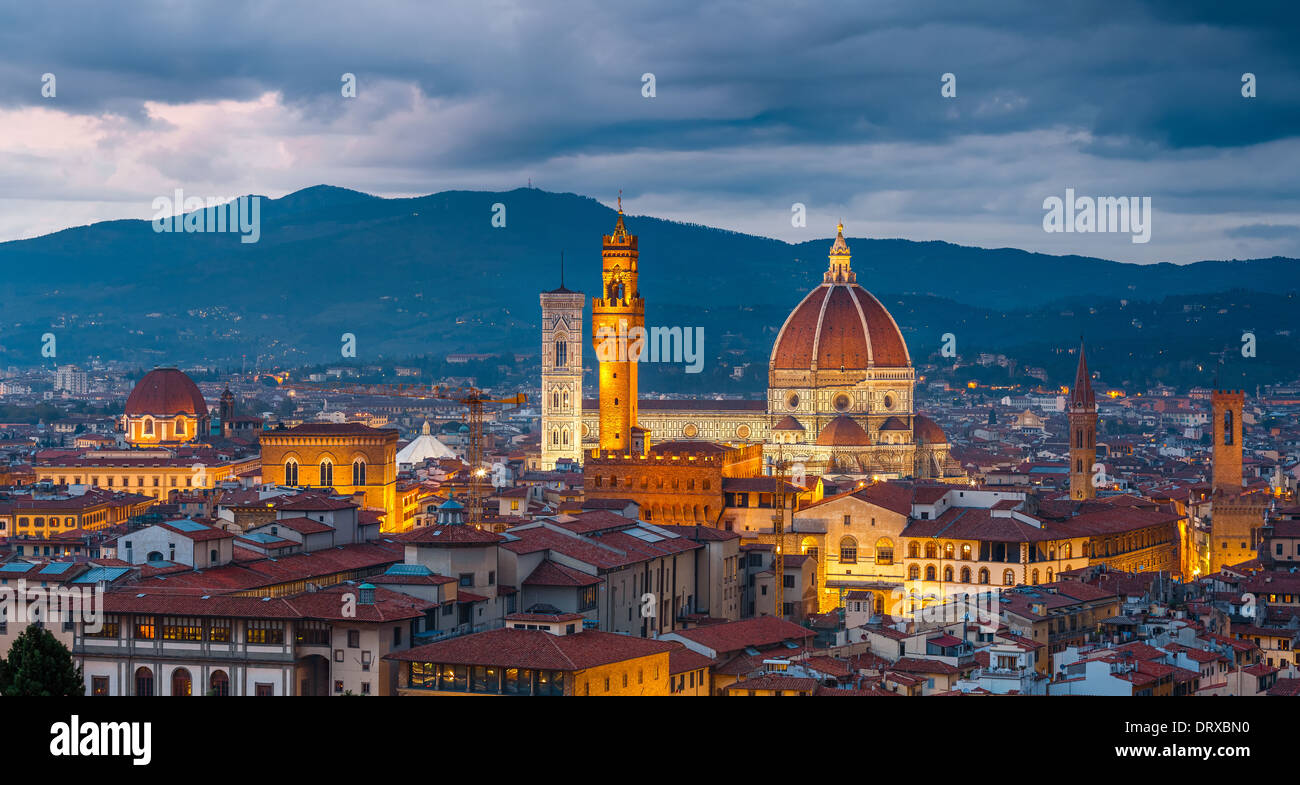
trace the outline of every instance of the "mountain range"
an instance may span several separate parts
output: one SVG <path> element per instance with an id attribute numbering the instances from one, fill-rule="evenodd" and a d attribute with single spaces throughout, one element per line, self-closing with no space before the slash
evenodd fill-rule
<path id="1" fill-rule="evenodd" d="M 566 287 L 590 292 L 598 288 L 601 239 L 615 224 L 616 212 L 587 196 L 525 188 L 506 192 L 454 191 L 391 200 L 324 184 L 261 202 L 259 242 L 242 244 L 237 233 L 158 233 L 147 219 L 108 221 L 0 245 L 0 365 L 83 362 L 94 356 L 141 364 L 238 365 L 242 356 L 262 367 L 339 363 L 343 333 L 355 335 L 358 362 L 391 362 L 404 357 L 462 352 L 537 354 L 540 292 L 560 285 L 562 252 Z M 1293 378 L 1300 370 L 1289 343 L 1300 330 L 1296 310 L 1300 264 L 1289 258 L 1146 265 L 946 243 L 848 237 L 859 282 L 882 299 L 901 325 L 916 363 L 938 351 L 945 332 L 956 336 L 958 353 L 1001 352 L 1068 384 L 1073 360 L 1066 351 L 1088 334 L 1090 364 L 1112 383 L 1193 383 L 1226 356 L 1223 375 L 1241 386 Z M 646 381 L 664 388 L 749 393 L 761 389 L 770 345 L 786 314 L 822 278 L 830 236 L 795 244 L 698 225 L 629 214 L 627 228 L 639 236 L 641 285 L 649 324 L 704 327 L 709 372 L 692 378 L 673 368 L 650 369 Z M 57 358 L 41 357 L 43 334 L 57 337 Z M 1241 357 L 1242 334 L 1256 335 L 1256 357 Z"/>

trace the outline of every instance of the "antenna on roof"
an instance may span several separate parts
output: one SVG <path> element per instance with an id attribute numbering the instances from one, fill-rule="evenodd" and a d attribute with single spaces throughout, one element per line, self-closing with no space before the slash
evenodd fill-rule
<path id="1" fill-rule="evenodd" d="M 564 252 L 562 249 L 561 254 L 561 288 L 564 288 Z"/>

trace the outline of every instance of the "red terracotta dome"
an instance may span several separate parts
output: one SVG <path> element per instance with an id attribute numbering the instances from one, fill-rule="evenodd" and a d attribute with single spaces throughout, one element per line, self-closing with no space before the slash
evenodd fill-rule
<path id="1" fill-rule="evenodd" d="M 855 421 L 850 417 L 842 415 L 835 418 L 821 431 L 816 440 L 816 445 L 837 447 L 850 446 L 868 446 L 872 443 L 869 434 Z"/>
<path id="2" fill-rule="evenodd" d="M 876 367 L 910 367 L 910 356 L 898 326 L 886 308 L 869 292 L 856 283 L 856 277 L 849 265 L 849 249 L 843 238 L 842 225 L 830 255 L 831 263 L 821 285 L 810 292 L 788 317 L 774 345 L 770 367 L 775 370 L 793 370 L 856 371 Z"/>
<path id="3" fill-rule="evenodd" d="M 946 435 L 942 429 L 933 419 L 920 414 L 914 416 L 913 425 L 914 435 L 916 443 L 935 444 L 947 444 Z"/>
<path id="4" fill-rule="evenodd" d="M 206 416 L 208 412 L 206 400 L 197 386 L 186 374 L 175 368 L 157 368 L 145 375 L 136 385 L 127 399 L 125 410 L 127 416 L 151 415 L 156 416 L 169 416 L 179 414 L 189 414 L 198 417 Z"/>

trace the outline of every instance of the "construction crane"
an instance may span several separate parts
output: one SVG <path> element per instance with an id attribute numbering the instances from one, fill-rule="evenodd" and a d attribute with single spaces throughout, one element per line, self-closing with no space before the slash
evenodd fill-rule
<path id="1" fill-rule="evenodd" d="M 785 542 L 785 512 L 788 487 L 785 474 L 791 463 L 779 456 L 767 459 L 774 481 L 774 491 L 773 495 L 774 513 L 772 517 L 774 542 L 774 615 L 784 619 L 784 564 Z"/>
<path id="2" fill-rule="evenodd" d="M 468 472 L 469 502 L 468 506 L 469 524 L 480 528 L 483 520 L 484 497 L 483 484 L 487 471 L 483 464 L 483 434 L 484 406 L 490 404 L 511 404 L 519 406 L 527 402 L 524 392 L 503 398 L 490 398 L 477 387 L 450 387 L 446 385 L 376 384 L 325 385 L 302 383 L 286 383 L 281 386 L 286 389 L 352 395 L 387 396 L 454 401 L 468 407 L 470 437 L 466 460 Z"/>

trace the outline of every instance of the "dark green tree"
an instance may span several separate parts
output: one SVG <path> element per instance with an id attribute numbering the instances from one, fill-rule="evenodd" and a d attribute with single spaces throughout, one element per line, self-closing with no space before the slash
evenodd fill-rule
<path id="1" fill-rule="evenodd" d="M 35 625 L 30 625 L 15 639 L 6 659 L 0 659 L 0 696 L 82 696 L 85 690 L 82 668 L 74 663 L 71 652 L 46 629 Z"/>

